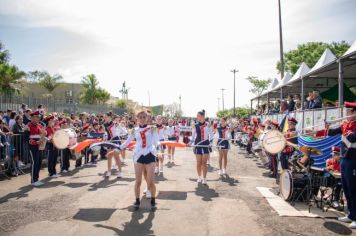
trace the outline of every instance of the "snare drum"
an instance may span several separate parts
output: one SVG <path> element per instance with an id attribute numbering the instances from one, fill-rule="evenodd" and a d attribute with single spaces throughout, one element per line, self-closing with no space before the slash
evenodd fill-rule
<path id="1" fill-rule="evenodd" d="M 279 187 L 282 198 L 287 201 L 296 200 L 295 198 L 300 198 L 301 196 L 304 200 L 308 197 L 306 195 L 308 191 L 305 191 L 306 185 L 307 187 L 310 182 L 310 178 L 307 174 L 299 173 L 293 173 L 289 170 L 286 170 L 281 174 L 280 179 Z"/>
<path id="2" fill-rule="evenodd" d="M 264 133 L 260 136 L 260 139 L 261 145 L 265 150 L 266 151 L 272 154 L 276 154 L 279 153 L 285 148 L 286 144 L 286 140 L 282 133 L 276 130 L 272 130 Z"/>
<path id="3" fill-rule="evenodd" d="M 60 130 L 59 130 L 54 133 L 53 140 L 54 145 L 59 149 L 64 149 L 72 146 L 76 144 L 77 144 L 77 135 L 75 131 L 71 129 L 62 129 Z"/>

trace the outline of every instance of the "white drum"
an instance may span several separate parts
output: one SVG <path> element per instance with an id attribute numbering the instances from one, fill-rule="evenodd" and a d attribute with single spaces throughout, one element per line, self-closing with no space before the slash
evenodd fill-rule
<path id="1" fill-rule="evenodd" d="M 287 170 L 286 170 L 281 174 L 280 179 L 279 187 L 282 198 L 287 201 L 291 199 L 293 192 L 293 179 L 291 171 Z"/>
<path id="2" fill-rule="evenodd" d="M 282 151 L 285 147 L 287 143 L 287 142 L 283 134 L 280 132 L 276 130 L 270 130 L 272 131 L 268 131 L 260 135 L 260 139 L 261 145 L 265 150 L 267 152 L 272 154 L 276 154 Z"/>
<path id="3" fill-rule="evenodd" d="M 76 144 L 77 144 L 77 135 L 74 130 L 70 129 L 62 129 L 55 132 L 53 138 L 53 142 L 57 149 L 64 149 L 72 146 Z"/>

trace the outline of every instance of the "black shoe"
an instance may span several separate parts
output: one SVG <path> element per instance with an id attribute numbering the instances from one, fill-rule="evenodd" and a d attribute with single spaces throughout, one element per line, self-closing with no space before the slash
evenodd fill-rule
<path id="1" fill-rule="evenodd" d="M 140 206 L 140 202 L 136 201 L 133 205 L 136 210 L 138 210 Z"/>
<path id="2" fill-rule="evenodd" d="M 157 209 L 156 203 L 155 202 L 151 202 L 151 210 L 153 211 Z"/>

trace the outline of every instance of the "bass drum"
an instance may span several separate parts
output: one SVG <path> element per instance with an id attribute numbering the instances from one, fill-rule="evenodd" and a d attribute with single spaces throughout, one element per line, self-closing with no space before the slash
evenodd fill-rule
<path id="1" fill-rule="evenodd" d="M 261 135 L 260 134 L 260 139 L 261 145 L 265 151 L 272 154 L 276 154 L 281 152 L 285 147 L 287 143 L 285 138 L 282 133 L 276 130 L 272 130 L 266 132 Z"/>
<path id="2" fill-rule="evenodd" d="M 285 170 L 285 171 L 281 173 L 279 185 L 280 193 L 282 198 L 287 201 L 296 200 L 307 200 L 308 191 L 304 191 L 308 184 L 309 186 L 311 181 L 309 176 L 307 174 L 297 173 L 293 173 L 289 170 Z M 297 197 L 299 199 L 294 199 Z"/>
<path id="3" fill-rule="evenodd" d="M 62 129 L 55 132 L 53 138 L 53 142 L 57 149 L 64 149 L 75 145 L 76 143 L 77 145 L 77 135 L 75 131 L 71 129 Z"/>

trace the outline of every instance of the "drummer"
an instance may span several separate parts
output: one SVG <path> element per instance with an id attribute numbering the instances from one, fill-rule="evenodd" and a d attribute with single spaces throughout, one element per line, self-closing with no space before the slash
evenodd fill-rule
<path id="1" fill-rule="evenodd" d="M 289 118 L 288 119 L 288 129 L 286 133 L 285 132 L 285 136 L 289 142 L 296 144 L 298 143 L 298 139 L 296 131 L 296 124 L 298 123 L 296 119 L 292 117 L 291 117 Z M 282 170 L 285 170 L 289 168 L 289 165 L 288 160 L 292 153 L 295 151 L 293 147 L 287 145 L 283 151 L 281 152 L 280 159 Z"/>
<path id="2" fill-rule="evenodd" d="M 356 102 L 345 102 L 344 106 L 346 110 L 347 117 L 339 127 L 333 128 L 328 129 L 328 135 L 335 135 L 342 134 L 342 143 L 340 155 L 341 157 L 341 175 L 342 185 L 348 205 L 349 215 L 345 217 L 339 218 L 340 221 L 348 223 L 351 223 L 349 227 L 356 230 Z"/>
<path id="3" fill-rule="evenodd" d="M 270 166 L 271 172 L 270 177 L 277 178 L 278 176 L 278 161 L 277 154 L 273 154 L 266 152 L 270 160 Z M 277 130 L 279 129 L 279 125 L 278 122 L 272 121 L 268 121 L 269 125 L 268 129 L 271 130 Z"/>
<path id="4" fill-rule="evenodd" d="M 336 173 L 340 173 L 341 172 L 340 165 L 340 147 L 336 146 L 333 146 L 332 149 L 332 157 L 326 161 L 326 170 L 332 172 Z M 338 181 L 335 185 L 334 193 L 332 201 L 332 206 L 333 208 L 338 209 L 340 206 L 340 204 L 339 204 L 342 187 L 341 181 Z"/>

